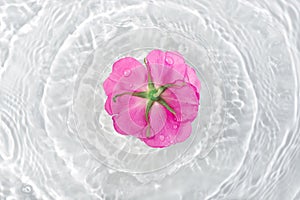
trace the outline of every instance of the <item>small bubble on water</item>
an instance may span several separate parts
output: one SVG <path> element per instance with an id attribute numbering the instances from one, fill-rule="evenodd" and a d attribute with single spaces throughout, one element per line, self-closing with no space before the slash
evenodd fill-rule
<path id="1" fill-rule="evenodd" d="M 170 57 L 166 57 L 165 60 L 166 63 L 170 65 L 172 65 L 174 62 L 172 58 Z"/>
<path id="2" fill-rule="evenodd" d="M 21 189 L 22 192 L 26 194 L 28 194 L 32 193 L 32 186 L 28 185 L 24 185 Z"/>
<path id="3" fill-rule="evenodd" d="M 126 70 L 125 69 L 123 73 L 124 75 L 126 77 L 130 76 L 131 72 L 131 70 L 129 69 Z"/>
<path id="4" fill-rule="evenodd" d="M 158 184 L 154 184 L 154 188 L 157 189 L 158 189 L 162 186 Z"/>

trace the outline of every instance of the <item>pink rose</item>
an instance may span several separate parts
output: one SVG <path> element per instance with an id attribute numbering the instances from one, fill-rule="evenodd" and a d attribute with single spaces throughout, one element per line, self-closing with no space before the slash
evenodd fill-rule
<path id="1" fill-rule="evenodd" d="M 119 133 L 125 135 L 131 135 L 139 138 L 149 146 L 161 148 L 169 146 L 176 143 L 185 141 L 190 135 L 192 130 L 191 123 L 197 116 L 199 104 L 200 81 L 196 75 L 195 70 L 186 64 L 182 55 L 176 52 L 165 52 L 158 50 L 154 50 L 149 53 L 145 59 L 145 66 L 133 58 L 129 57 L 123 58 L 115 62 L 113 66 L 112 72 L 103 84 L 105 92 L 108 97 L 105 104 L 105 109 L 112 117 L 115 130 Z"/>

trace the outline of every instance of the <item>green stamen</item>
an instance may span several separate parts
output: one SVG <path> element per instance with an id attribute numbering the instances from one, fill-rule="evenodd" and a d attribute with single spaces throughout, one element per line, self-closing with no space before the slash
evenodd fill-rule
<path id="1" fill-rule="evenodd" d="M 144 62 L 147 68 L 148 76 L 148 89 L 152 90 L 155 89 L 154 83 L 153 83 L 150 71 L 150 67 L 146 58 L 144 58 Z"/>
<path id="2" fill-rule="evenodd" d="M 174 109 L 171 108 L 164 99 L 160 98 L 158 101 L 158 103 L 159 103 L 163 106 L 169 111 L 173 114 L 176 115 L 176 111 L 175 113 Z"/>
<path id="3" fill-rule="evenodd" d="M 116 102 L 116 98 L 120 97 L 121 96 L 127 95 L 131 95 L 134 93 L 130 92 L 126 92 L 124 93 L 115 95 L 113 98 L 113 101 Z"/>
<path id="4" fill-rule="evenodd" d="M 145 115 L 147 124 L 147 128 L 146 137 L 149 138 L 151 134 L 150 131 L 150 127 L 151 129 L 150 124 L 149 114 L 150 110 L 154 103 L 154 102 L 155 101 L 149 100 L 147 104 Z"/>
<path id="5" fill-rule="evenodd" d="M 184 82 L 180 85 L 174 84 L 167 84 L 163 85 L 158 88 L 159 95 L 163 93 L 166 89 L 173 87 L 181 87 L 187 84 Z"/>
<path id="6" fill-rule="evenodd" d="M 113 97 L 113 101 L 116 102 L 116 98 L 121 97 L 119 96 L 130 95 L 135 96 L 143 98 L 147 98 L 148 97 L 148 93 L 146 92 L 123 92 L 125 93 L 118 94 Z"/>

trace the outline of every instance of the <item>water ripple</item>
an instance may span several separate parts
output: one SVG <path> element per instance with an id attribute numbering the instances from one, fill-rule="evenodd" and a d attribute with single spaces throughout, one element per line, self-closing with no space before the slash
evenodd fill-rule
<path id="1" fill-rule="evenodd" d="M 91 1 L 37 3 L 29 1 L 1 2 L 0 7 L 0 161 L 0 178 L 0 199 L 141 199 L 227 199 L 299 199 L 299 175 L 298 170 L 300 161 L 299 110 L 300 50 L 299 29 L 300 7 L 299 1 L 208 1 L 184 0 L 168 1 Z M 201 101 L 199 115 L 193 124 L 193 134 L 186 142 L 164 149 L 152 149 L 134 138 L 121 136 L 114 131 L 110 117 L 103 109 L 105 98 L 102 83 L 111 71 L 111 66 L 116 59 L 126 56 L 132 56 L 142 61 L 148 52 L 154 48 L 179 51 L 195 69 L 202 82 Z"/>

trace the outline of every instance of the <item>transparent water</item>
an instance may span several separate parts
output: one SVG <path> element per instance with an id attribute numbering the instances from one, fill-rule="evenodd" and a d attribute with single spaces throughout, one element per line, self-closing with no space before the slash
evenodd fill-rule
<path id="1" fill-rule="evenodd" d="M 132 1 L 104 1 L 98 0 L 60 1 L 0 0 L 0 200 L 25 199 L 106 199 L 136 200 L 140 199 L 189 200 L 210 199 L 300 200 L 300 149 L 299 115 L 300 13 L 300 0 L 224 1 L 220 0 Z M 191 66 L 195 67 L 202 83 L 200 112 L 193 126 L 192 136 L 185 142 L 165 149 L 151 149 L 135 138 L 121 136 L 114 131 L 111 120 L 103 108 L 105 99 L 102 84 L 110 72 L 112 63 L 122 56 L 132 56 L 142 60 L 151 49 L 175 50 L 181 52 Z"/>

